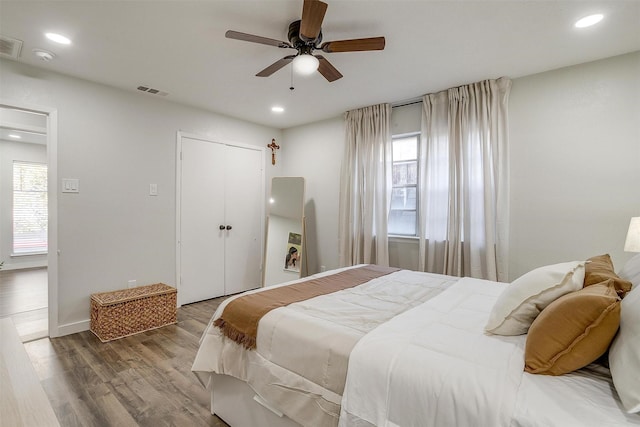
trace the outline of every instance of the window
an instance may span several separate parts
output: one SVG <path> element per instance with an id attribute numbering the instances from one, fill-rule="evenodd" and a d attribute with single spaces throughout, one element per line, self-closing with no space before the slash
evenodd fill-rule
<path id="1" fill-rule="evenodd" d="M 48 218 L 47 201 L 47 164 L 13 161 L 13 255 L 20 255 L 46 253 L 48 248 L 47 235 Z"/>
<path id="2" fill-rule="evenodd" d="M 418 170 L 418 148 L 419 134 L 392 136 L 392 189 L 391 204 L 388 223 L 388 234 L 417 236 L 417 192 Z"/>

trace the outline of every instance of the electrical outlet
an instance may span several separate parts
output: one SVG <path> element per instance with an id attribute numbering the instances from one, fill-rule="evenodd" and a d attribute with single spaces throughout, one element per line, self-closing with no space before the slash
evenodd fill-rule
<path id="1" fill-rule="evenodd" d="M 135 280 L 129 280 L 128 283 L 128 288 L 135 288 L 137 285 L 137 280 L 133 279 Z"/>
<path id="2" fill-rule="evenodd" d="M 322 271 L 320 272 L 324 272 L 326 271 L 326 267 L 325 265 L 321 265 L 320 270 Z"/>

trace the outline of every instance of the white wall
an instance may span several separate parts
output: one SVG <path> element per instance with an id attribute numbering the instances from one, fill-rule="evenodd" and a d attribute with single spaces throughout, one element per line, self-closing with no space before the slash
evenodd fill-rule
<path id="1" fill-rule="evenodd" d="M 510 277 L 515 278 L 534 267 L 555 262 L 586 258 L 604 253 L 610 253 L 617 268 L 632 256 L 622 251 L 630 217 L 640 215 L 640 52 L 631 54 L 543 73 L 514 80 L 509 101 L 511 192 Z"/>
<path id="2" fill-rule="evenodd" d="M 183 130 L 223 142 L 232 141 L 264 146 L 274 138 L 280 141 L 282 133 L 278 130 L 188 107 L 145 94 L 124 91 L 27 66 L 13 61 L 0 60 L 0 84 L 3 100 L 54 108 L 58 113 L 58 177 L 63 178 L 79 178 L 80 194 L 59 193 L 59 286 L 58 293 L 60 334 L 88 329 L 90 293 L 126 288 L 128 279 L 136 279 L 139 284 L 162 282 L 175 286 L 175 201 L 176 131 Z M 271 166 L 269 155 L 267 159 L 266 178 L 269 182 L 276 169 Z M 158 197 L 148 196 L 150 183 L 158 184 Z"/>
<path id="3" fill-rule="evenodd" d="M 276 167 L 267 155 L 266 179 L 269 184 L 273 176 L 305 176 L 309 273 L 338 267 L 338 215 L 340 167 L 343 154 L 344 122 L 342 117 L 280 131 L 139 94 L 119 90 L 30 67 L 12 61 L 0 60 L 0 85 L 3 99 L 58 109 L 58 177 L 80 179 L 80 194 L 59 194 L 59 322 L 65 332 L 86 329 L 90 293 L 126 287 L 128 278 L 142 283 L 164 282 L 175 285 L 175 141 L 178 128 L 219 140 L 265 145 L 274 137 L 281 146 Z M 640 214 L 640 167 L 640 53 L 635 53 L 513 80 L 510 101 L 511 181 L 511 279 L 541 264 L 581 258 L 606 252 L 611 253 L 617 267 L 631 255 L 621 252 L 629 217 Z M 150 182 L 158 184 L 158 197 L 147 196 Z"/>
<path id="4" fill-rule="evenodd" d="M 329 269 L 339 267 L 338 248 L 338 211 L 340 187 L 340 171 L 343 154 L 344 128 L 344 120 L 341 117 L 329 120 L 284 130 L 280 153 L 283 160 L 283 175 L 305 177 L 305 208 L 308 273 L 313 274 L 319 272 L 322 265 Z"/>
<path id="5" fill-rule="evenodd" d="M 13 160 L 41 163 L 47 163 L 46 145 L 26 143 L 4 140 L 0 140 L 0 261 L 4 261 L 3 270 L 38 267 L 47 266 L 47 255 L 34 255 L 12 256 L 13 232 L 13 175 Z"/>
<path id="6" fill-rule="evenodd" d="M 624 239 L 630 218 L 640 214 L 640 52 L 514 79 L 509 103 L 511 183 L 510 279 L 540 265 L 588 257 L 609 252 L 618 268 L 632 255 L 623 252 Z M 339 171 L 343 152 L 344 130 L 342 117 L 284 131 L 287 159 L 286 170 L 293 166 L 288 162 L 296 160 L 295 173 L 306 178 L 310 197 L 316 205 L 315 230 L 318 240 L 318 258 L 330 268 L 338 266 L 337 222 L 338 218 Z M 417 244 L 407 239 L 391 239 L 390 256 L 392 264 L 408 268 L 417 268 Z M 417 111 L 409 107 L 404 118 L 392 118 L 392 131 L 397 134 L 411 131 Z"/>

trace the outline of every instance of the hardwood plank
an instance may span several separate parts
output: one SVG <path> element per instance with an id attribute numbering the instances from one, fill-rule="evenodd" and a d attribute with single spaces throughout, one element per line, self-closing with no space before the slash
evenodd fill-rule
<path id="1" fill-rule="evenodd" d="M 0 270 L 0 317 L 28 311 L 46 308 L 48 304 L 47 277 L 47 268 L 36 268 L 32 269 L 10 270 Z"/>
<path id="2" fill-rule="evenodd" d="M 35 268 L 33 269 L 7 270 L 0 271 L 0 318 L 11 317 L 21 339 L 25 342 L 48 336 L 48 285 L 47 268 Z"/>
<path id="3" fill-rule="evenodd" d="M 18 313 L 10 315 L 14 323 L 19 336 L 21 337 L 22 342 L 26 342 L 42 338 L 48 336 L 48 308 L 44 308 Z"/>
<path id="4" fill-rule="evenodd" d="M 106 343 L 102 343 L 89 331 L 58 338 L 34 341 L 24 344 L 56 414 L 63 426 L 136 426 L 179 425 L 224 427 L 228 425 L 210 413 L 210 394 L 204 389 L 190 369 L 199 345 L 199 340 L 216 308 L 225 298 L 217 299 L 186 305 L 178 309 L 178 324 L 168 326 Z"/>
<path id="5" fill-rule="evenodd" d="M 19 426 L 59 426 L 58 422 L 51 405 L 40 383 L 39 379 L 21 342 L 12 321 L 8 318 L 0 319 L 0 335 L 1 339 L 0 354 L 0 393 L 2 397 L 0 407 L 0 417 L 4 425 Z"/>

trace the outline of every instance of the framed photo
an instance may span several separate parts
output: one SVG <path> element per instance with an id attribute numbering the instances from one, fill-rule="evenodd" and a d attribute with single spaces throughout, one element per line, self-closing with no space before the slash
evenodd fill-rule
<path id="1" fill-rule="evenodd" d="M 300 272 L 301 254 L 302 249 L 301 244 L 301 234 L 297 233 L 289 232 L 286 249 L 285 257 L 284 270 L 289 271 Z"/>

